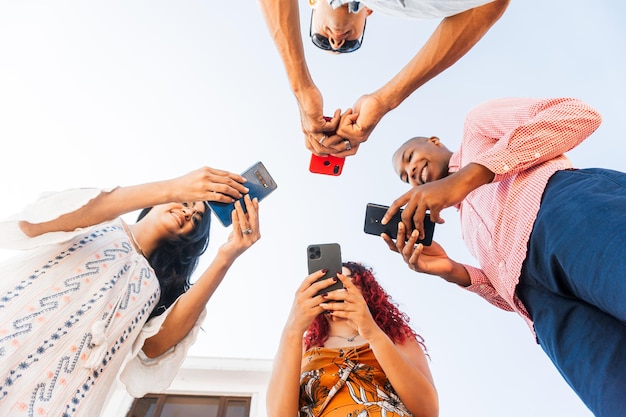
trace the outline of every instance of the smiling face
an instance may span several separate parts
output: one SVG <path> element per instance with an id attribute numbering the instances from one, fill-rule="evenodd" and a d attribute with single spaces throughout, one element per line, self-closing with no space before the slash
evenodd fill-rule
<path id="1" fill-rule="evenodd" d="M 415 137 L 404 143 L 394 154 L 392 160 L 392 164 L 394 169 L 402 181 L 414 186 L 423 184 L 443 178 L 448 175 L 448 165 L 452 152 L 447 149 L 440 141 L 438 137 Z"/>
<path id="2" fill-rule="evenodd" d="M 198 225 L 201 222 L 206 210 L 205 206 L 203 202 L 186 202 L 182 203 L 170 203 L 157 206 L 151 211 L 161 216 L 161 222 L 167 236 L 173 238 L 191 233 Z"/>

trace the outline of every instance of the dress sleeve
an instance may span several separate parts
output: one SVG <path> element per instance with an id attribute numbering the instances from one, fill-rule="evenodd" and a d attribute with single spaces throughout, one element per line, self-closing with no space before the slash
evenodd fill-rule
<path id="1" fill-rule="evenodd" d="M 40 223 L 52 220 L 78 209 L 103 192 L 110 192 L 113 188 L 104 189 L 100 188 L 78 188 L 58 192 L 42 194 L 35 202 L 27 206 L 20 212 L 0 221 L 0 248 L 4 249 L 17 250 L 31 249 L 43 245 L 58 243 L 68 240 L 85 229 L 79 229 L 69 232 L 49 232 L 33 238 L 29 237 L 23 233 L 18 224 L 21 221 L 27 221 L 31 223 Z"/>
<path id="2" fill-rule="evenodd" d="M 478 106 L 467 115 L 465 128 L 470 146 L 477 146 L 478 153 L 471 161 L 463 161 L 464 166 L 470 162 L 481 164 L 496 174 L 494 182 L 498 181 L 560 156 L 578 145 L 595 131 L 601 123 L 601 116 L 595 109 L 580 100 L 571 98 L 537 99 L 523 99 L 516 98 L 494 100 Z M 487 150 L 483 147 L 486 142 L 490 144 Z"/>
<path id="3" fill-rule="evenodd" d="M 120 374 L 120 380 L 126 387 L 127 392 L 135 398 L 140 398 L 149 393 L 156 393 L 164 391 L 171 384 L 184 360 L 190 347 L 195 343 L 200 327 L 206 316 L 206 309 L 201 313 L 192 329 L 183 340 L 163 354 L 155 358 L 149 358 L 141 350 L 146 339 L 158 333 L 163 322 L 175 304 L 174 302 L 164 313 L 149 320 L 143 327 L 138 337 L 134 342 L 130 356 Z"/>

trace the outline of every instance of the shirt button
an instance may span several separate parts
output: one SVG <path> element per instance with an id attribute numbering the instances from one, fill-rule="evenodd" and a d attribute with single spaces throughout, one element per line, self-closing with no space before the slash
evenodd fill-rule
<path id="1" fill-rule="evenodd" d="M 504 261 L 501 261 L 498 265 L 500 269 L 504 268 L 505 264 Z"/>
<path id="2" fill-rule="evenodd" d="M 508 165 L 504 165 L 503 168 L 504 171 L 507 172 L 508 172 L 510 168 L 509 167 Z"/>
<path id="3" fill-rule="evenodd" d="M 537 160 L 540 156 L 540 153 L 536 152 L 538 153 L 535 153 L 535 158 L 537 158 Z"/>

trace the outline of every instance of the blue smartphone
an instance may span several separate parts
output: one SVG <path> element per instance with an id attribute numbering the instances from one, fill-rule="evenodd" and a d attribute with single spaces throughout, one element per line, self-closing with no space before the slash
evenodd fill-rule
<path id="1" fill-rule="evenodd" d="M 275 190 L 278 186 L 263 164 L 260 160 L 241 174 L 248 180 L 244 184 L 249 190 L 248 194 L 251 199 L 257 198 L 259 202 Z M 224 227 L 229 227 L 232 223 L 231 213 L 235 209 L 234 202 L 228 203 L 210 201 L 208 204 L 214 214 Z M 240 200 L 245 213 L 245 204 L 242 197 Z"/>

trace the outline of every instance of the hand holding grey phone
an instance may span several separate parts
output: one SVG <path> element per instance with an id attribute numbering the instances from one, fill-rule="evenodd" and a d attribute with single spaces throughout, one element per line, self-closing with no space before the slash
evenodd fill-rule
<path id="1" fill-rule="evenodd" d="M 402 210 L 397 211 L 392 218 L 387 224 L 384 225 L 380 222 L 389 207 L 378 204 L 368 203 L 366 207 L 364 230 L 365 233 L 379 236 L 383 233 L 385 233 L 395 240 L 397 239 L 397 226 L 401 219 Z M 421 243 L 425 246 L 431 245 L 433 237 L 435 224 L 430 219 L 428 211 L 424 219 L 424 231 L 425 235 L 424 239 L 416 241 L 416 243 Z M 407 236 L 404 241 L 408 240 Z"/>
<path id="2" fill-rule="evenodd" d="M 327 272 L 318 281 L 324 280 L 332 277 L 336 277 L 338 273 L 342 273 L 342 262 L 340 245 L 336 243 L 329 243 L 325 244 L 312 244 L 307 247 L 307 258 L 308 272 L 309 274 L 326 268 Z M 337 281 L 337 282 L 323 289 L 316 294 L 317 295 L 338 289 L 343 288 L 343 285 L 341 281 Z"/>
<path id="3" fill-rule="evenodd" d="M 257 198 L 259 202 L 263 199 L 277 188 L 277 184 L 264 166 L 262 162 L 259 161 L 246 170 L 241 175 L 247 179 L 245 185 L 249 190 L 248 194 L 251 199 Z M 227 227 L 232 224 L 231 214 L 234 209 L 234 203 L 212 202 L 208 202 L 211 209 L 223 226 Z M 240 200 L 245 213 L 245 204 L 242 197 Z"/>

